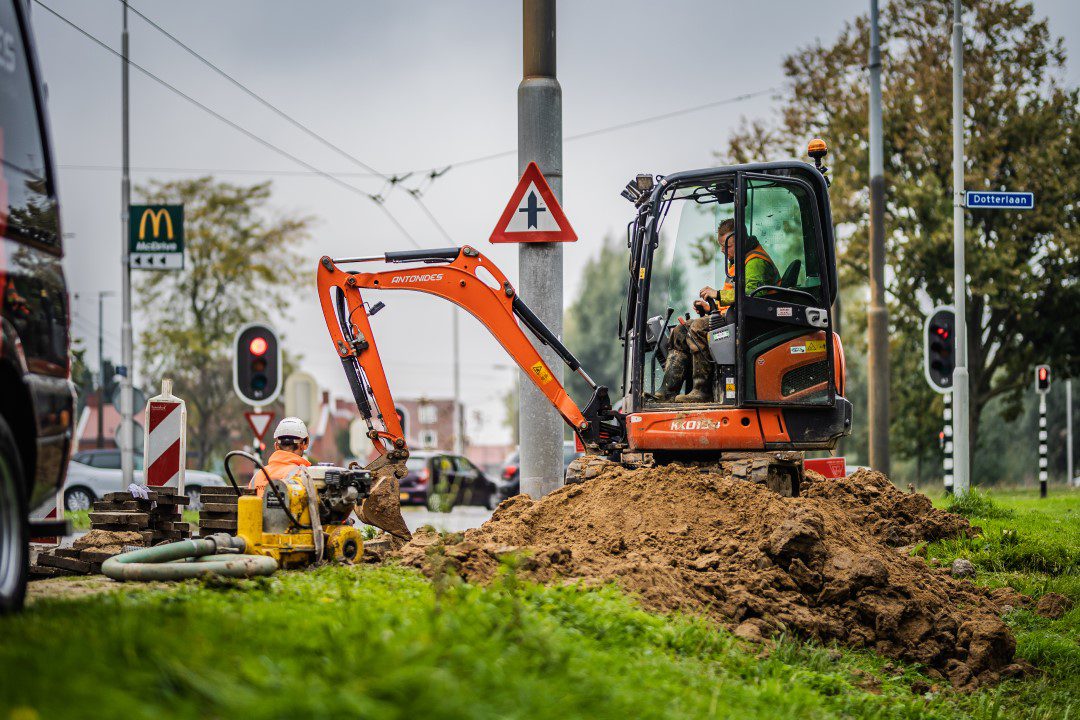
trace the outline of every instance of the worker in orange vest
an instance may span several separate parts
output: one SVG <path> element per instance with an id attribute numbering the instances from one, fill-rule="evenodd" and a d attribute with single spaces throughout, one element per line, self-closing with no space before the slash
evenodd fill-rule
<path id="1" fill-rule="evenodd" d="M 249 484 L 249 488 L 255 488 L 259 497 L 263 497 L 269 479 L 278 480 L 286 479 L 296 473 L 298 468 L 310 466 L 311 462 L 303 456 L 309 445 L 309 434 L 305 423 L 298 417 L 285 417 L 277 426 L 274 433 L 275 449 L 265 466 L 265 471 L 257 471 Z"/>
<path id="2" fill-rule="evenodd" d="M 671 333 L 663 383 L 655 398 L 661 402 L 700 403 L 712 401 L 711 380 L 713 362 L 709 356 L 708 342 L 710 299 L 718 305 L 721 313 L 735 301 L 735 220 L 730 218 L 719 223 L 716 240 L 727 258 L 726 273 L 729 279 L 720 291 L 708 286 L 699 290 L 699 298 L 692 303 L 700 317 L 687 321 L 681 317 Z M 780 277 L 775 264 L 756 239 L 746 233 L 749 246 L 744 258 L 744 275 L 745 293 L 748 297 L 761 286 L 779 284 Z M 693 385 L 691 392 L 677 395 L 684 382 L 687 370 L 692 368 Z"/>

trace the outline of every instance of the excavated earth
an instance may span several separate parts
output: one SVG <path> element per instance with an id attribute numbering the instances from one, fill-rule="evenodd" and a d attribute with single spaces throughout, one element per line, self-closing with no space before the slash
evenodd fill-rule
<path id="1" fill-rule="evenodd" d="M 784 633 L 821 641 L 870 648 L 888 656 L 927 665 L 930 673 L 967 690 L 1026 669 L 1014 661 L 1015 639 L 1000 617 L 1004 607 L 1024 604 L 1028 599 L 1008 590 L 991 591 L 952 577 L 947 568 L 934 567 L 911 551 L 920 542 L 979 534 L 964 518 L 935 509 L 924 495 L 901 492 L 882 474 L 862 470 L 845 479 L 829 480 L 810 472 L 799 498 L 784 498 L 763 487 L 709 471 L 677 465 L 631 471 L 613 464 L 587 483 L 566 486 L 537 502 L 520 495 L 502 503 L 488 522 L 449 544 L 433 531 L 421 531 L 397 553 L 401 561 L 431 574 L 448 565 L 468 581 L 485 582 L 494 577 L 505 554 L 520 554 L 518 575 L 540 582 L 617 583 L 652 610 L 703 613 L 731 627 L 737 635 L 755 642 Z"/>

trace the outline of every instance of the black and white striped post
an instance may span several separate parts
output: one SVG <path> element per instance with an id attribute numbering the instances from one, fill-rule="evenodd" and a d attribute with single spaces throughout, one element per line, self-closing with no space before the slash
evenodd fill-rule
<path id="1" fill-rule="evenodd" d="M 1050 387 L 1050 367 L 1046 365 L 1037 365 L 1036 370 L 1036 390 L 1039 395 L 1039 427 L 1038 431 L 1039 449 L 1039 475 L 1040 497 L 1047 498 L 1048 464 L 1047 452 L 1048 448 L 1047 443 L 1048 439 L 1046 395 Z"/>
<path id="2" fill-rule="evenodd" d="M 944 455 L 943 464 L 945 493 L 949 495 L 954 493 L 953 476 L 953 440 L 951 395 L 946 393 L 943 397 L 944 406 L 943 415 L 943 449 Z"/>

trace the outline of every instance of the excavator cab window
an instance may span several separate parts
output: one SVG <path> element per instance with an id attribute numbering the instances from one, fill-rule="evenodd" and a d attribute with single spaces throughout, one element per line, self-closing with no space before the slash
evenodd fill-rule
<path id="1" fill-rule="evenodd" d="M 814 192 L 809 184 L 795 177 L 743 174 L 740 178 L 742 204 L 736 224 L 737 252 L 742 261 L 736 264 L 737 308 L 738 404 L 828 405 L 834 403 L 834 369 L 835 363 L 828 295 L 826 291 L 823 238 Z"/>
<path id="2" fill-rule="evenodd" d="M 734 174 L 690 186 L 677 188 L 666 201 L 659 214 L 661 219 L 657 248 L 653 252 L 648 315 L 651 319 L 646 329 L 646 357 L 645 378 L 646 388 L 652 393 L 662 382 L 667 349 L 666 334 L 661 338 L 656 328 L 662 326 L 665 318 L 668 332 L 677 322 L 691 320 L 700 316 L 694 305 L 700 289 L 706 286 L 721 288 L 726 279 L 726 259 L 717 242 L 717 227 L 721 219 L 734 215 Z"/>

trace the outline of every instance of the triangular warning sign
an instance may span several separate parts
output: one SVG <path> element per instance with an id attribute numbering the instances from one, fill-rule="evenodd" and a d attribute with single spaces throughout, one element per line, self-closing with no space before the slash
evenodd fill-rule
<path id="1" fill-rule="evenodd" d="M 264 437 L 271 422 L 276 415 L 272 412 L 258 412 L 252 411 L 250 412 L 245 412 L 244 415 L 249 425 L 257 438 L 261 441 Z"/>
<path id="2" fill-rule="evenodd" d="M 536 242 L 576 242 L 577 237 L 543 175 L 535 163 L 529 163 L 489 239 L 493 243 Z"/>

